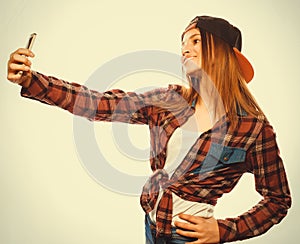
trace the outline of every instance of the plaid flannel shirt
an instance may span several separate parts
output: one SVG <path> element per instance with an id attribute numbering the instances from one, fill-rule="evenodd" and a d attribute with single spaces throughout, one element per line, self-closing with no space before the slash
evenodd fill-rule
<path id="1" fill-rule="evenodd" d="M 82 116 L 94 121 L 118 121 L 128 123 L 145 124 L 149 125 L 151 145 L 150 161 L 153 174 L 145 184 L 140 199 L 142 207 L 147 214 L 154 208 L 160 187 L 165 191 L 157 208 L 156 227 L 158 236 L 169 236 L 171 232 L 172 208 L 172 192 L 185 200 L 207 203 L 214 205 L 223 194 L 231 191 L 244 173 L 249 172 L 255 176 L 255 183 L 256 191 L 262 196 L 262 200 L 250 210 L 235 218 L 217 219 L 218 223 L 221 243 L 245 239 L 262 234 L 285 217 L 291 205 L 291 198 L 287 178 L 277 145 L 274 130 L 265 118 L 255 118 L 240 112 L 238 126 L 233 132 L 228 131 L 229 122 L 226 116 L 222 117 L 211 129 L 201 134 L 173 175 L 170 177 L 163 168 L 166 160 L 166 146 L 170 137 L 177 127 L 183 124 L 194 112 L 194 108 L 188 107 L 175 117 L 155 106 L 158 101 L 176 102 L 180 100 L 181 87 L 177 85 L 171 85 L 167 88 L 161 88 L 140 94 L 132 92 L 124 92 L 117 89 L 100 93 L 75 83 L 69 83 L 60 79 L 33 72 L 32 82 L 29 88 L 22 88 L 21 95 L 30 98 L 35 99 L 47 104 L 58 106 L 76 115 Z"/>

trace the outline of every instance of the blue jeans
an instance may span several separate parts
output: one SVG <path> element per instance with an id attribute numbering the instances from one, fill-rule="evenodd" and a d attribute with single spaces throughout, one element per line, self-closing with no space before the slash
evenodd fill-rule
<path id="1" fill-rule="evenodd" d="M 156 235 L 155 224 L 153 223 L 148 215 L 146 215 L 145 218 L 145 228 L 146 240 L 146 244 L 185 244 L 186 242 L 190 242 L 198 240 L 194 238 L 190 238 L 179 235 L 176 232 L 176 228 L 174 227 L 172 227 L 172 233 L 170 238 L 165 238 L 159 237 L 161 238 L 156 238 Z"/>

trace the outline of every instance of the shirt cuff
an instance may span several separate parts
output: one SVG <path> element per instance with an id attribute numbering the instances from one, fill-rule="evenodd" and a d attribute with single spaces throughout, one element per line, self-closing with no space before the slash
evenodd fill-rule
<path id="1" fill-rule="evenodd" d="M 35 71 L 32 71 L 32 76 L 30 85 L 27 88 L 23 87 L 22 86 L 21 92 L 21 96 L 23 97 L 34 98 L 40 100 L 44 97 L 48 89 L 49 83 L 49 78 L 46 76 Z"/>
<path id="2" fill-rule="evenodd" d="M 237 240 L 236 235 L 237 231 L 236 227 L 234 223 L 230 221 L 219 219 L 217 221 L 218 223 L 220 239 L 220 243 L 223 243 L 235 241 Z"/>

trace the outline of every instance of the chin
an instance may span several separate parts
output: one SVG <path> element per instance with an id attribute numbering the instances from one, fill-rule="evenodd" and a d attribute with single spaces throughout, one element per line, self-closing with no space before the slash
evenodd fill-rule
<path id="1" fill-rule="evenodd" d="M 183 64 L 182 67 L 186 74 L 189 75 L 194 73 L 200 70 L 201 68 L 201 66 L 197 64 L 197 63 L 192 60 L 189 60 Z"/>

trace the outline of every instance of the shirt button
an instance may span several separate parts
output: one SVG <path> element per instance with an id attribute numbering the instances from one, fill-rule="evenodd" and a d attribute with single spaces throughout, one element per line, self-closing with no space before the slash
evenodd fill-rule
<path id="1" fill-rule="evenodd" d="M 224 161 L 228 161 L 229 159 L 229 158 L 225 156 L 223 159 Z"/>

